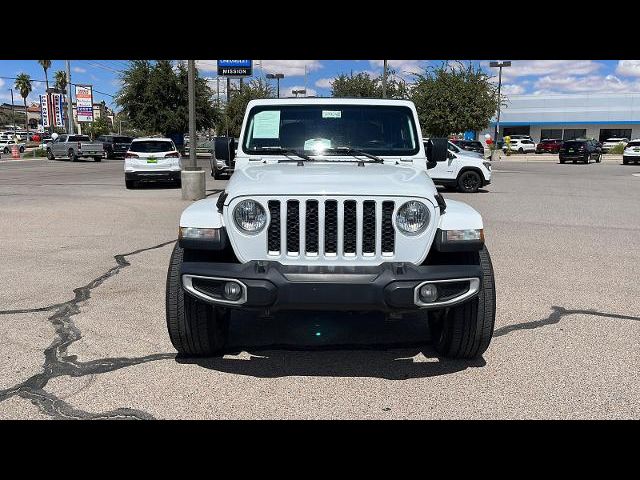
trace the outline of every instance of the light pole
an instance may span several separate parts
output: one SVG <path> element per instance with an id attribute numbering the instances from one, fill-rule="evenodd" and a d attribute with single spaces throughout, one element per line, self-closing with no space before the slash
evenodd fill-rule
<path id="1" fill-rule="evenodd" d="M 72 88 L 71 81 L 71 74 L 70 61 L 66 59 L 66 65 L 67 87 L 67 106 L 68 128 L 68 133 L 73 135 L 74 131 L 73 115 L 72 102 L 72 96 L 71 92 Z"/>
<path id="2" fill-rule="evenodd" d="M 297 99 L 298 95 L 299 94 L 306 95 L 306 89 L 293 89 L 292 92 L 296 97 Z"/>
<path id="3" fill-rule="evenodd" d="M 511 67 L 511 61 L 491 61 L 489 66 L 493 68 L 498 67 L 499 69 L 499 77 L 498 90 L 497 94 L 498 96 L 497 119 L 495 126 L 494 137 L 494 142 L 497 142 L 498 138 L 500 118 L 501 98 L 501 89 L 502 67 Z"/>
<path id="4" fill-rule="evenodd" d="M 195 85 L 196 69 L 194 60 L 188 60 L 188 99 L 189 121 L 189 139 L 190 143 L 189 154 L 189 161 L 183 169 L 181 173 L 181 187 L 183 200 L 197 200 L 205 198 L 205 172 L 197 166 L 196 155 L 197 140 L 196 135 L 196 104 Z"/>
<path id="5" fill-rule="evenodd" d="M 266 78 L 271 79 L 276 79 L 277 81 L 277 98 L 280 98 L 280 87 L 279 85 L 280 79 L 284 78 L 284 74 L 280 73 L 275 73 L 277 74 L 268 74 L 267 73 Z"/>
<path id="6" fill-rule="evenodd" d="M 387 77 L 387 60 L 384 60 L 382 85 L 383 92 L 382 93 L 383 98 L 386 98 Z"/>
<path id="7" fill-rule="evenodd" d="M 16 127 L 15 124 L 14 103 L 14 101 L 13 90 L 14 89 L 10 88 L 12 105 L 11 109 L 11 113 L 12 127 L 14 131 L 14 138 L 15 136 Z M 26 112 L 25 110 L 25 114 L 26 116 Z"/>

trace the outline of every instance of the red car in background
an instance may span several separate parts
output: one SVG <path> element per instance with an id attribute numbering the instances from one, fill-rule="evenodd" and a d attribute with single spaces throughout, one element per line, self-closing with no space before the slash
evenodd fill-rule
<path id="1" fill-rule="evenodd" d="M 546 139 L 541 141 L 537 144 L 535 152 L 538 153 L 558 153 L 562 145 L 563 141 L 559 139 Z"/>

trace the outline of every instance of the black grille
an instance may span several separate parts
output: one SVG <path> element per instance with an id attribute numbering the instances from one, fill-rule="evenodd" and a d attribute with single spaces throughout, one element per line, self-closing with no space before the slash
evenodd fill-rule
<path id="1" fill-rule="evenodd" d="M 271 220 L 268 229 L 268 251 L 273 252 L 280 252 L 281 238 L 280 231 L 281 233 L 280 224 L 280 201 L 269 201 L 268 204 Z"/>
<path id="2" fill-rule="evenodd" d="M 308 200 L 306 203 L 305 235 L 305 249 L 306 253 L 318 253 L 319 229 L 318 206 L 318 200 Z"/>
<path id="3" fill-rule="evenodd" d="M 356 248 L 357 223 L 356 216 L 356 202 L 352 200 L 344 201 L 344 235 L 343 239 L 344 243 L 344 254 L 356 254 Z"/>
<path id="4" fill-rule="evenodd" d="M 287 252 L 299 252 L 300 239 L 299 230 L 300 223 L 299 212 L 299 200 L 291 200 L 287 202 Z"/>
<path id="5" fill-rule="evenodd" d="M 363 238 L 362 243 L 363 253 L 375 253 L 376 243 L 375 235 L 376 231 L 376 212 L 375 214 L 376 204 L 374 201 L 365 201 L 363 204 Z"/>
<path id="6" fill-rule="evenodd" d="M 381 246 L 384 253 L 394 252 L 395 242 L 395 231 L 393 226 L 392 217 L 394 209 L 394 202 L 390 201 L 384 201 L 382 207 L 382 223 L 381 227 L 382 233 Z"/>
<path id="7" fill-rule="evenodd" d="M 325 229 L 324 233 L 325 253 L 330 253 L 337 254 L 337 226 L 338 222 L 337 213 L 337 200 L 329 200 L 325 202 Z"/>

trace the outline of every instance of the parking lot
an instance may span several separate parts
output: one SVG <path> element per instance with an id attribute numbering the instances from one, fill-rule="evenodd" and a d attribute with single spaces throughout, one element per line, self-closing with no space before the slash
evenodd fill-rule
<path id="1" fill-rule="evenodd" d="M 0 419 L 18 418 L 377 419 L 484 418 L 640 418 L 640 207 L 640 165 L 623 166 L 619 157 L 608 157 L 602 163 L 558 165 L 557 156 L 529 155 L 494 162 L 492 184 L 474 195 L 443 191 L 445 198 L 463 199 L 484 216 L 486 241 L 494 264 L 497 294 L 497 320 L 494 340 L 482 360 L 474 362 L 440 359 L 431 347 L 427 325 L 411 319 L 388 321 L 374 314 L 286 313 L 268 320 L 241 313 L 232 317 L 229 352 L 225 357 L 193 360 L 176 358 L 165 328 L 164 298 L 167 267 L 181 211 L 190 203 L 182 200 L 180 188 L 161 185 L 125 190 L 122 160 L 105 160 L 101 163 L 36 160 L 0 161 L 0 245 L 2 249 L 2 274 L 0 278 Z M 226 182 L 207 177 L 207 194 L 223 189 Z"/>

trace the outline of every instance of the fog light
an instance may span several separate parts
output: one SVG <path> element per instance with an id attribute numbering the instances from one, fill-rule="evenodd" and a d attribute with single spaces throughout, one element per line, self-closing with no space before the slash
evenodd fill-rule
<path id="1" fill-rule="evenodd" d="M 226 300 L 234 301 L 239 300 L 242 294 L 242 287 L 238 283 L 234 282 L 227 282 L 224 287 L 224 296 Z"/>
<path id="2" fill-rule="evenodd" d="M 438 295 L 438 290 L 435 284 L 425 284 L 420 288 L 419 293 L 420 300 L 425 303 L 429 303 L 433 302 L 437 299 Z"/>

